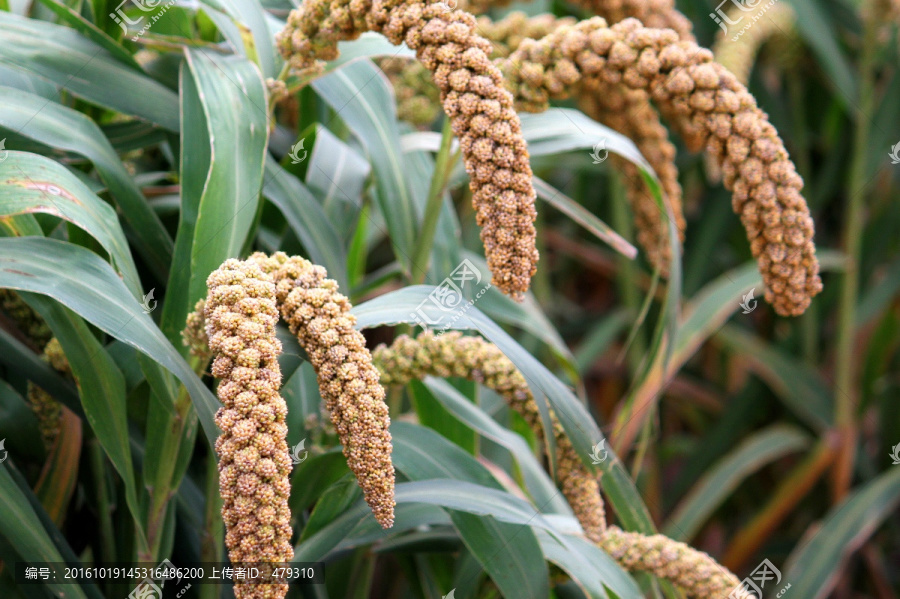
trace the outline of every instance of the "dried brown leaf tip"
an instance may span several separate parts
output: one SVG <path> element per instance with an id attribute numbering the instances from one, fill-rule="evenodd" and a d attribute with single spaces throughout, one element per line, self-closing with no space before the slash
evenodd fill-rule
<path id="1" fill-rule="evenodd" d="M 390 421 L 383 388 L 362 334 L 354 328 L 357 319 L 350 313 L 350 301 L 338 291 L 337 282 L 327 278 L 325 269 L 299 257 L 290 257 L 281 252 L 269 257 L 259 252 L 248 258 L 270 277 L 275 283 L 277 301 L 284 319 L 307 353 L 317 375 L 320 391 L 343 447 L 343 452 L 363 491 L 366 500 L 378 522 L 386 529 L 393 525 L 395 476 L 391 458 L 392 444 L 389 429 Z"/>
<path id="2" fill-rule="evenodd" d="M 594 18 L 570 27 L 562 27 L 539 41 L 526 40 L 501 66 L 517 98 L 529 109 L 545 110 L 551 97 L 562 98 L 572 94 L 583 80 L 594 79 L 647 92 L 663 113 L 687 119 L 705 142 L 707 149 L 722 165 L 725 188 L 732 190 L 734 211 L 740 216 L 766 286 L 766 299 L 780 315 L 800 315 L 822 287 L 813 241 L 814 226 L 806 203 L 801 194 L 802 181 L 774 127 L 743 85 L 723 67 L 713 61 L 711 53 L 689 41 L 680 41 L 673 30 L 647 28 L 630 18 L 609 28 L 603 19 Z"/>
<path id="3" fill-rule="evenodd" d="M 476 22 L 472 15 L 459 10 L 449 11 L 440 3 L 424 3 L 409 0 L 388 4 L 354 0 L 308 0 L 289 14 L 286 28 L 278 35 L 277 43 L 282 54 L 296 71 L 305 72 L 315 68 L 317 61 L 337 58 L 337 41 L 354 39 L 367 30 L 382 33 L 394 44 L 406 43 L 430 72 L 441 94 L 441 102 L 459 141 L 468 174 L 481 237 L 494 284 L 505 293 L 517 299 L 528 289 L 538 258 L 535 240 L 535 198 L 528 152 L 510 94 L 505 88 L 500 72 L 490 59 L 491 43 L 476 34 Z"/>
<path id="4" fill-rule="evenodd" d="M 206 327 L 210 348 L 215 356 L 211 369 L 214 376 L 221 379 L 217 392 L 223 407 L 216 413 L 216 424 L 223 431 L 215 445 L 219 456 L 220 492 L 223 501 L 222 514 L 226 530 L 226 544 L 231 562 L 287 562 L 293 558 L 289 504 L 291 459 L 287 447 L 286 405 L 279 393 L 281 374 L 278 362 L 281 346 L 275 332 L 278 315 L 274 284 L 271 277 L 252 261 L 228 260 L 207 278 L 208 294 L 205 306 Z M 287 584 L 260 584 L 256 585 L 236 585 L 235 592 L 238 599 L 282 599 L 287 591 Z"/>
<path id="5" fill-rule="evenodd" d="M 397 338 L 391 346 L 380 345 L 373 352 L 373 358 L 381 374 L 383 384 L 404 384 L 429 376 L 466 378 L 475 381 L 496 392 L 527 422 L 543 446 L 544 433 L 539 410 L 526 381 L 514 365 L 497 346 L 479 337 L 465 336 L 455 331 L 439 335 L 426 331 L 414 338 L 404 335 Z M 557 452 L 557 473 L 563 493 L 589 538 L 595 542 L 599 540 L 605 527 L 604 509 L 597 480 L 584 466 L 552 410 L 550 410 Z"/>
<path id="6" fill-rule="evenodd" d="M 685 591 L 688 597 L 699 599 L 754 599 L 754 595 L 739 587 L 739 579 L 707 554 L 662 535 L 647 535 L 624 531 L 616 527 L 608 527 L 599 545 L 622 566 L 630 571 L 645 572 L 670 581 Z"/>

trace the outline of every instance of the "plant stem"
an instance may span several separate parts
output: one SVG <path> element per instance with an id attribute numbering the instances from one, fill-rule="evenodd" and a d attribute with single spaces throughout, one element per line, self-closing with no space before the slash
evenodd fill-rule
<path id="1" fill-rule="evenodd" d="M 835 421 L 842 436 L 842 448 L 832 479 L 832 494 L 835 501 L 840 500 L 846 493 L 851 482 L 856 442 L 856 407 L 858 403 L 858 392 L 854 383 L 856 377 L 854 346 L 856 327 L 855 315 L 858 296 L 859 278 L 859 265 L 862 247 L 863 219 L 870 128 L 874 107 L 874 73 L 877 48 L 876 33 L 877 23 L 874 6 L 864 6 L 864 30 L 860 66 L 859 109 L 854 140 L 854 154 L 847 191 L 848 201 L 844 224 L 843 239 L 846 257 L 846 270 L 843 278 L 839 301 L 836 357 L 835 362 L 835 396 L 836 400 Z"/>
<path id="2" fill-rule="evenodd" d="M 146 528 L 149 548 L 149 558 L 141 561 L 158 561 L 166 518 L 166 512 L 171 498 L 174 494 L 187 466 L 184 452 L 192 452 L 198 418 L 186 388 L 181 386 L 174 405 L 174 412 L 168 421 L 165 431 L 166 439 L 161 445 L 164 454 L 159 462 L 160 466 L 150 488 L 150 503 L 148 511 Z M 196 374 L 201 375 L 206 367 L 206 361 L 192 355 L 188 362 Z"/>
<path id="3" fill-rule="evenodd" d="M 412 258 L 412 266 L 411 279 L 413 283 L 420 284 L 424 282 L 427 272 L 435 234 L 443 203 L 443 195 L 455 158 L 451 153 L 453 134 L 450 119 L 446 118 L 444 122 L 440 148 L 436 157 L 434 173 L 432 178 L 420 237 Z"/>

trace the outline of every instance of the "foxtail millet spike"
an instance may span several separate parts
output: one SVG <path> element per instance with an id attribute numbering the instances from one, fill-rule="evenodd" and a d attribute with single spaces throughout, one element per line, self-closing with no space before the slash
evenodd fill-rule
<path id="1" fill-rule="evenodd" d="M 737 577 L 707 554 L 663 535 L 646 535 L 634 532 L 628 532 L 611 525 L 604 533 L 598 545 L 628 571 L 649 573 L 661 579 L 669 580 L 685 592 L 690 599 L 756 599 L 754 595 L 739 587 L 740 582 Z"/>
<path id="2" fill-rule="evenodd" d="M 463 336 L 456 330 L 439 335 L 426 331 L 414 338 L 404 335 L 397 338 L 390 346 L 380 345 L 371 354 L 385 384 L 405 384 L 429 375 L 441 377 L 455 376 L 473 380 L 498 393 L 510 407 L 522 416 L 544 447 L 544 433 L 540 413 L 526 381 L 514 365 L 497 346 L 479 337 Z M 598 481 L 585 467 L 551 408 L 550 412 L 557 451 L 557 474 L 563 493 L 585 531 L 587 537 L 595 542 L 600 539 L 605 527 L 604 509 Z"/>
<path id="3" fill-rule="evenodd" d="M 675 31 L 646 28 L 632 18 L 610 27 L 599 17 L 561 28 L 539 41 L 526 40 L 509 58 L 498 62 L 522 107 L 536 111 L 546 110 L 551 97 L 562 99 L 575 91 L 583 79 L 596 78 L 607 83 L 625 85 L 633 89 L 647 91 L 664 113 L 683 115 L 701 133 L 709 152 L 721 161 L 725 187 L 732 192 L 734 211 L 740 216 L 766 286 L 765 297 L 779 315 L 801 315 L 822 286 L 813 241 L 814 226 L 807 205 L 800 192 L 803 183 L 774 127 L 743 85 L 723 67 L 714 62 L 710 52 L 689 41 L 679 41 Z"/>
<path id="4" fill-rule="evenodd" d="M 382 32 L 392 44 L 406 43 L 430 72 L 441 94 L 441 102 L 459 141 L 470 183 L 477 222 L 494 284 L 507 295 L 519 300 L 528 288 L 537 263 L 535 194 L 528 152 L 511 96 L 504 86 L 502 75 L 489 58 L 491 43 L 478 35 L 475 18 L 470 14 L 459 10 L 447 11 L 442 4 L 403 0 L 388 4 L 366 0 L 306 0 L 300 7 L 291 11 L 285 29 L 276 36 L 279 50 L 295 71 L 301 73 L 318 71 L 319 61 L 337 58 L 337 41 L 356 39 L 364 31 Z"/>
<path id="5" fill-rule="evenodd" d="M 247 260 L 257 265 L 275 282 L 277 303 L 284 319 L 305 350 L 317 375 L 320 391 L 343 447 L 343 452 L 377 521 L 385 528 L 393 526 L 395 474 L 391 458 L 392 445 L 389 429 L 390 420 L 383 388 L 362 334 L 354 328 L 357 319 L 350 313 L 350 301 L 338 291 L 337 283 L 328 277 L 324 268 L 299 257 L 289 257 L 281 251 L 269 257 L 261 253 L 254 254 Z"/>
<path id="6" fill-rule="evenodd" d="M 208 294 L 205 304 L 205 320 L 210 349 L 215 356 L 211 369 L 213 375 L 221 380 L 216 391 L 223 407 L 218 410 L 215 420 L 222 433 L 215 444 L 219 458 L 219 478 L 226 546 L 232 563 L 265 562 L 289 562 L 293 557 L 289 505 L 291 460 L 287 445 L 286 403 L 279 393 L 281 374 L 278 362 L 281 346 L 275 331 L 278 315 L 274 282 L 255 262 L 230 259 L 207 278 Z M 237 599 L 284 599 L 288 589 L 288 584 L 237 584 L 234 589 Z"/>
<path id="7" fill-rule="evenodd" d="M 675 7 L 675 0 L 570 0 L 575 4 L 602 18 L 609 24 L 614 24 L 629 18 L 634 18 L 641 22 L 645 27 L 664 29 L 671 29 L 677 32 L 680 38 L 694 40 L 691 21 Z"/>

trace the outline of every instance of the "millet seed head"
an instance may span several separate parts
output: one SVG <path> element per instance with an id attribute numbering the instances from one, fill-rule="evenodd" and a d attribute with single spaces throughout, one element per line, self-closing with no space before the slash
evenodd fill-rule
<path id="1" fill-rule="evenodd" d="M 489 59 L 491 43 L 477 34 L 475 17 L 460 10 L 447 11 L 440 3 L 426 3 L 410 0 L 387 4 L 356 0 L 308 0 L 289 14 L 287 25 L 277 38 L 278 49 L 295 70 L 304 73 L 314 69 L 318 61 L 337 58 L 337 41 L 354 39 L 367 30 L 382 33 L 394 44 L 405 43 L 429 71 L 440 92 L 441 102 L 459 141 L 470 183 L 477 222 L 482 229 L 481 236 L 494 285 L 517 300 L 527 290 L 538 259 L 535 240 L 535 195 L 528 152 L 510 94 L 504 88 L 500 72 Z M 479 121 L 482 126 L 474 127 L 472 121 Z"/>
<path id="2" fill-rule="evenodd" d="M 275 287 L 271 277 L 254 262 L 230 259 L 207 278 L 208 293 L 203 310 L 210 352 L 215 356 L 211 370 L 214 376 L 222 379 L 217 390 L 222 405 L 214 419 L 222 432 L 215 445 L 219 456 L 220 492 L 223 501 L 222 514 L 226 529 L 226 543 L 232 563 L 263 562 L 289 562 L 292 558 L 289 500 L 291 462 L 286 440 L 286 405 L 279 393 L 281 375 L 278 359 L 282 349 L 275 332 L 278 316 Z M 287 584 L 237 584 L 234 589 L 238 599 L 283 599 L 287 591 Z"/>
<path id="3" fill-rule="evenodd" d="M 327 278 L 325 269 L 299 257 L 290 257 L 280 251 L 270 257 L 258 252 L 248 259 L 259 266 L 275 283 L 277 301 L 284 319 L 307 353 L 317 376 L 321 394 L 342 444 L 344 454 L 377 521 L 385 528 L 393 526 L 395 474 L 391 458 L 392 445 L 389 429 L 390 420 L 384 392 L 362 334 L 354 328 L 357 319 L 350 313 L 350 301 L 339 292 L 336 281 Z"/>
<path id="4" fill-rule="evenodd" d="M 744 590 L 737 589 L 739 582 L 738 578 L 718 563 L 709 555 L 662 535 L 646 535 L 634 532 L 628 532 L 611 525 L 603 534 L 598 545 L 628 571 L 645 572 L 670 581 L 682 589 L 692 599 L 719 599 L 732 596 L 738 599 L 751 599 L 755 596 Z"/>
<path id="5" fill-rule="evenodd" d="M 514 365 L 497 346 L 479 337 L 464 336 L 456 330 L 438 336 L 427 330 L 416 337 L 400 336 L 390 346 L 380 345 L 372 352 L 373 359 L 381 375 L 381 383 L 404 385 L 427 376 L 466 378 L 475 381 L 496 392 L 525 420 L 543 445 L 544 433 L 539 410 L 526 381 Z M 557 475 L 563 492 L 588 537 L 596 543 L 605 528 L 605 516 L 598 480 L 585 468 L 551 408 L 550 412 L 557 451 Z"/>
<path id="6" fill-rule="evenodd" d="M 714 62 L 710 52 L 689 41 L 680 41 L 673 30 L 647 28 L 630 18 L 609 28 L 601 18 L 593 18 L 571 27 L 562 27 L 539 41 L 526 41 L 508 58 L 498 62 L 515 96 L 526 109 L 545 110 L 551 97 L 562 98 L 574 92 L 577 85 L 588 79 L 624 84 L 633 89 L 646 91 L 664 114 L 681 114 L 694 124 L 708 150 L 722 165 L 724 186 L 732 192 L 734 211 L 740 216 L 766 286 L 765 298 L 780 315 L 800 315 L 822 287 L 813 238 L 813 222 L 801 193 L 802 183 L 778 134 L 744 86 L 722 66 Z"/>

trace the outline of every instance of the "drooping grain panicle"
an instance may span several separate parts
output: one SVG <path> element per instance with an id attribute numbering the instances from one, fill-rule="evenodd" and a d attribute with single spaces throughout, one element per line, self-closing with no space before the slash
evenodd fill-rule
<path id="1" fill-rule="evenodd" d="M 395 473 L 391 459 L 392 449 L 388 408 L 384 401 L 385 393 L 362 334 L 354 328 L 356 319 L 350 312 L 350 301 L 339 292 L 336 281 L 327 278 L 325 269 L 299 257 L 289 257 L 281 251 L 270 257 L 258 252 L 248 259 L 274 280 L 277 302 L 283 317 L 307 354 L 317 375 L 320 391 L 342 445 L 344 454 L 377 521 L 386 529 L 393 525 Z"/>
<path id="2" fill-rule="evenodd" d="M 627 570 L 634 572 L 644 572 L 672 582 L 685 592 L 688 597 L 696 599 L 755 599 L 754 595 L 739 587 L 739 579 L 707 554 L 663 535 L 647 535 L 626 531 L 611 525 L 604 533 L 599 546 Z"/>
<path id="3" fill-rule="evenodd" d="M 208 294 L 205 304 L 205 320 L 210 349 L 215 356 L 211 369 L 213 375 L 221 380 L 216 391 L 223 407 L 218 410 L 215 420 L 222 433 L 215 444 L 219 458 L 220 494 L 223 500 L 222 515 L 226 531 L 225 540 L 232 563 L 265 562 L 287 562 L 293 558 L 289 505 L 291 460 L 287 445 L 286 404 L 279 393 L 281 374 L 278 362 L 281 346 L 275 331 L 278 314 L 273 280 L 255 262 L 230 259 L 210 275 L 207 280 Z M 283 599 L 287 591 L 287 584 L 237 584 L 234 589 L 238 599 Z"/>
<path id="4" fill-rule="evenodd" d="M 708 151 L 722 163 L 725 187 L 732 192 L 734 211 L 740 216 L 766 286 L 765 298 L 780 315 L 801 315 L 822 286 L 813 241 L 814 226 L 806 203 L 801 194 L 802 181 L 774 127 L 743 85 L 723 67 L 714 62 L 710 52 L 689 41 L 679 41 L 675 31 L 646 28 L 632 18 L 610 27 L 599 17 L 569 27 L 562 27 L 539 41 L 525 40 L 516 52 L 499 64 L 516 96 L 525 107 L 536 111 L 545 110 L 551 98 L 562 98 L 574 93 L 585 78 L 647 91 L 663 113 L 683 115 L 703 136 Z"/>
<path id="5" fill-rule="evenodd" d="M 646 27 L 662 29 L 666 28 L 674 30 L 684 40 L 694 40 L 691 21 L 675 7 L 675 0 L 570 0 L 575 4 L 602 18 L 609 24 L 614 24 L 629 18 L 637 19 Z"/>
<path id="6" fill-rule="evenodd" d="M 489 59 L 491 43 L 476 34 L 476 22 L 472 15 L 459 10 L 448 11 L 444 5 L 406 0 L 391 4 L 375 3 L 365 0 L 308 0 L 289 14 L 287 26 L 278 36 L 277 43 L 282 54 L 294 69 L 301 73 L 316 69 L 317 61 L 337 58 L 337 41 L 354 39 L 366 31 L 381 32 L 394 44 L 406 43 L 430 72 L 441 94 L 441 102 L 459 141 L 470 183 L 476 215 L 494 285 L 517 300 L 527 290 L 538 259 L 535 241 L 535 195 L 528 152 L 510 94 L 504 87 L 501 74 Z"/>
<path id="7" fill-rule="evenodd" d="M 460 377 L 475 381 L 496 392 L 527 422 L 543 446 L 544 433 L 539 410 L 527 383 L 511 361 L 493 344 L 479 337 L 463 336 L 455 330 L 438 336 L 427 330 L 414 338 L 404 335 L 399 337 L 389 346 L 381 345 L 373 351 L 373 358 L 385 385 L 394 384 L 404 385 L 427 376 Z M 572 507 L 588 538 L 596 542 L 600 539 L 605 526 L 604 508 L 597 479 L 586 469 L 551 409 L 554 436 L 557 450 L 557 473 L 564 496 Z"/>

